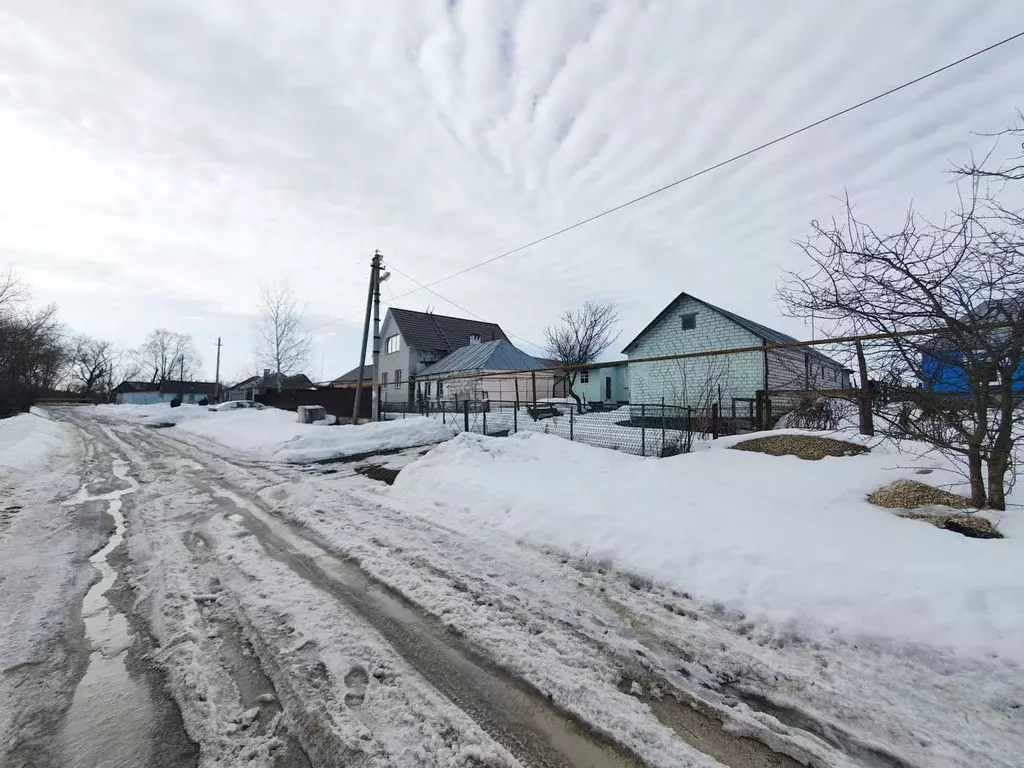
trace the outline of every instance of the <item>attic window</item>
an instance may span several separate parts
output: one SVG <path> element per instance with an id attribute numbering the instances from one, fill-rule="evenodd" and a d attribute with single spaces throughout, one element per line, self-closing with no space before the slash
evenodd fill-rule
<path id="1" fill-rule="evenodd" d="M 478 334 L 471 334 L 469 337 L 469 344 L 478 344 L 481 340 L 481 336 Z"/>
<path id="2" fill-rule="evenodd" d="M 689 313 L 681 316 L 681 327 L 683 331 L 696 329 L 696 313 Z"/>
<path id="3" fill-rule="evenodd" d="M 396 334 L 391 336 L 387 337 L 385 344 L 385 354 L 391 354 L 400 350 L 399 334 Z"/>

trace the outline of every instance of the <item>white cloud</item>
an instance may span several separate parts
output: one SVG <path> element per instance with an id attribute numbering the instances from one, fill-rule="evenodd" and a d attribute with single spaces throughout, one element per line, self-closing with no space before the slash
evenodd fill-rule
<path id="1" fill-rule="evenodd" d="M 376 247 L 421 281 L 429 281 L 699 169 L 981 47 L 1024 26 L 1018 2 L 737 2 L 402 2 L 155 2 L 65 3 L 58 0 L 22 0 L 0 8 L 0 259 L 21 265 L 41 299 L 57 299 L 72 326 L 132 344 L 157 323 L 192 331 L 203 346 L 224 335 L 226 368 L 243 366 L 251 348 L 248 321 L 260 280 L 290 275 L 320 320 L 356 312 L 347 321 L 320 330 L 327 374 L 354 364 L 368 257 Z M 681 289 L 800 335 L 799 323 L 779 319 L 772 298 L 780 268 L 800 264 L 792 239 L 837 209 L 833 197 L 847 187 L 865 215 L 884 222 L 900 215 L 912 197 L 920 209 L 939 211 L 951 196 L 945 166 L 985 142 L 971 132 L 1000 129 L 1024 103 L 1023 43 L 1015 43 L 879 103 L 584 228 L 436 287 L 456 302 L 530 340 L 562 309 L 596 296 L 621 301 L 629 337 Z M 399 303 L 460 313 L 423 290 Z M 389 287 L 397 295 L 416 287 L 396 273 Z"/>

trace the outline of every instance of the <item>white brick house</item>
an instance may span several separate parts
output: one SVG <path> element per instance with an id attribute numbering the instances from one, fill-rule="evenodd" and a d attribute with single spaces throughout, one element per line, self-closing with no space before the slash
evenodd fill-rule
<path id="1" fill-rule="evenodd" d="M 704 408 L 718 402 L 727 413 L 734 401 L 753 400 L 759 390 L 837 389 L 850 387 L 849 369 L 814 349 L 760 350 L 732 354 L 653 362 L 634 362 L 644 358 L 736 348 L 759 347 L 796 340 L 791 337 L 710 304 L 683 292 L 667 306 L 623 351 L 629 359 L 630 399 L 632 403 L 669 404 Z"/>

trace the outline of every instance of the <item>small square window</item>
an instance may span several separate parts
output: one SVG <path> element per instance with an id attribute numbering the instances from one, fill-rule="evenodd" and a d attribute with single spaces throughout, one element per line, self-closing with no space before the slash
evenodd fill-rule
<path id="1" fill-rule="evenodd" d="M 681 320 L 681 324 L 682 330 L 693 330 L 696 326 L 696 314 L 691 313 L 682 315 Z"/>
<path id="2" fill-rule="evenodd" d="M 589 376 L 590 370 L 584 370 L 580 372 L 580 383 L 584 384 L 589 383 Z"/>
<path id="3" fill-rule="evenodd" d="M 401 369 L 396 369 L 395 373 L 395 377 L 394 386 L 397 389 L 401 388 L 402 380 L 401 382 L 402 377 L 402 373 Z"/>

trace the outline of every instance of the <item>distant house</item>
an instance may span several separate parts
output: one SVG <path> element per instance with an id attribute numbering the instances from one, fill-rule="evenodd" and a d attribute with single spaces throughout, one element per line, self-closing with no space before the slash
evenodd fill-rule
<path id="1" fill-rule="evenodd" d="M 699 407 L 716 402 L 728 409 L 734 401 L 752 401 L 759 390 L 784 391 L 845 389 L 850 387 L 850 370 L 812 347 L 775 350 L 761 349 L 740 353 L 641 363 L 644 358 L 729 349 L 755 347 L 797 341 L 792 337 L 682 292 L 650 322 L 622 351 L 628 356 L 628 377 L 631 403 L 666 403 Z"/>
<path id="2" fill-rule="evenodd" d="M 356 366 L 351 370 L 330 382 L 330 386 L 334 388 L 355 388 L 359 381 L 360 367 Z M 367 363 L 363 368 L 363 376 L 362 387 L 372 390 L 373 380 L 373 374 L 372 363 Z"/>
<path id="3" fill-rule="evenodd" d="M 630 399 L 629 374 L 628 360 L 603 363 L 599 368 L 591 368 L 577 372 L 572 389 L 585 403 L 620 404 L 628 404 Z"/>
<path id="4" fill-rule="evenodd" d="M 544 370 L 549 364 L 527 354 L 503 338 L 488 342 L 474 341 L 422 370 L 415 378 L 415 399 L 440 400 L 477 400 L 513 402 L 517 399 L 522 402 L 529 402 L 534 396 L 534 384 L 537 400 L 555 397 L 556 383 L 564 377 L 560 372 Z M 485 376 L 479 374 L 498 374 Z"/>
<path id="5" fill-rule="evenodd" d="M 116 404 L 125 404 L 146 405 L 170 401 L 181 396 L 183 403 L 197 403 L 205 399 L 211 403 L 216 395 L 217 384 L 209 382 L 181 382 L 168 380 L 160 383 L 124 381 L 113 390 Z"/>
<path id="6" fill-rule="evenodd" d="M 267 368 L 261 376 L 254 376 L 236 384 L 226 390 L 226 400 L 253 400 L 271 390 L 279 392 L 302 390 L 311 390 L 316 388 L 315 384 L 304 374 L 286 376 L 272 373 Z"/>
<path id="7" fill-rule="evenodd" d="M 382 389 L 382 400 L 414 402 L 415 397 L 414 378 L 426 368 L 472 342 L 508 341 L 507 336 L 497 324 L 480 321 L 396 308 L 390 308 L 381 326 L 381 346 L 379 364 L 378 383 Z"/>

